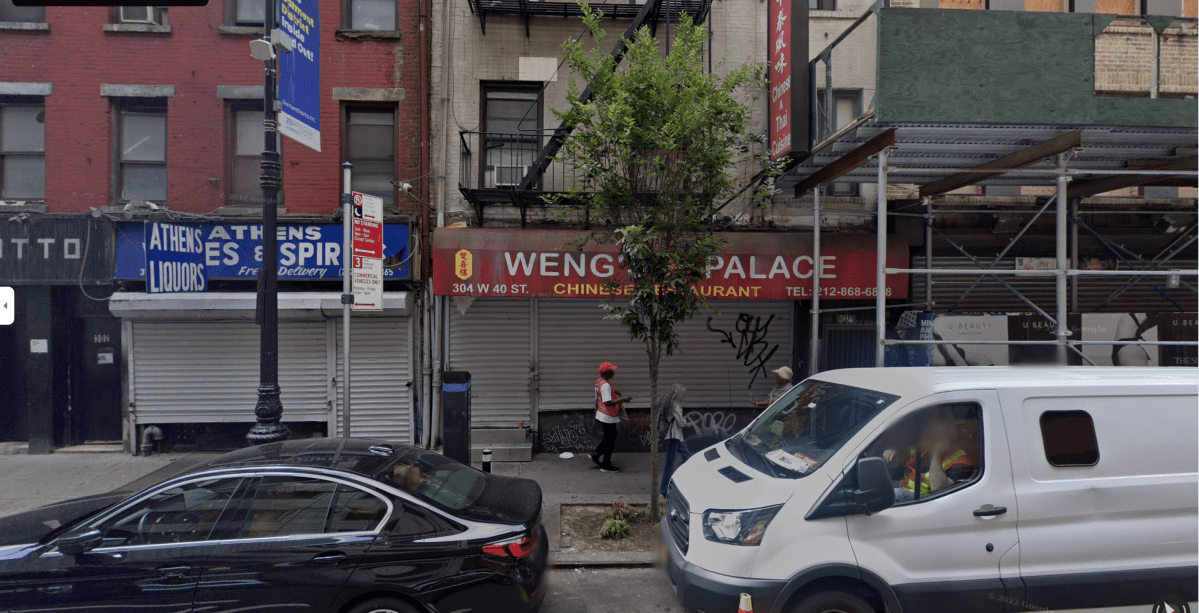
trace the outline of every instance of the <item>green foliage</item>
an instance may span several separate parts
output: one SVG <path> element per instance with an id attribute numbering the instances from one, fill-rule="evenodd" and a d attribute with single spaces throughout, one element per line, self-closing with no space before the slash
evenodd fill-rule
<path id="1" fill-rule="evenodd" d="M 652 402 L 657 398 L 659 360 L 678 349 L 677 325 L 696 315 L 706 303 L 693 286 L 705 278 L 707 264 L 723 246 L 708 227 L 718 200 L 740 194 L 730 170 L 736 154 L 747 145 L 751 111 L 738 97 L 739 90 L 761 86 L 764 81 L 762 66 L 741 66 L 721 74 L 704 72 L 705 28 L 682 15 L 668 54 L 645 26 L 636 32 L 620 64 L 606 51 L 599 14 L 583 3 L 583 19 L 595 42 L 591 53 L 581 39 L 564 43 L 564 59 L 573 73 L 593 92 L 585 101 L 574 75 L 569 80 L 566 110 L 553 110 L 556 116 L 573 128 L 555 159 L 575 169 L 579 182 L 565 193 L 546 198 L 559 204 L 584 203 L 591 223 L 605 228 L 594 232 L 589 239 L 618 245 L 624 273 L 610 280 L 610 288 L 628 296 L 627 302 L 606 305 L 607 318 L 623 325 L 632 339 L 643 342 L 648 360 Z M 656 522 L 661 513 L 657 505 L 657 421 L 651 419 L 651 515 Z M 769 197 L 770 189 L 756 191 L 754 197 Z M 779 169 L 766 165 L 762 177 Z"/>
<path id="2" fill-rule="evenodd" d="M 633 508 L 621 499 L 612 503 L 609 508 L 609 517 L 618 520 L 627 520 L 633 515 Z"/>
<path id="3" fill-rule="evenodd" d="M 601 539 L 608 539 L 617 540 L 629 537 L 631 533 L 631 528 L 626 520 L 618 519 L 610 519 L 606 520 L 601 528 L 599 535 Z"/>

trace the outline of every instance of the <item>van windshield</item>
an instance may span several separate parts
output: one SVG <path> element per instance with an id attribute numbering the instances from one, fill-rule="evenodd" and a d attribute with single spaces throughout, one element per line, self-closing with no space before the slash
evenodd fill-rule
<path id="1" fill-rule="evenodd" d="M 900 396 L 829 382 L 809 379 L 796 386 L 762 413 L 748 428 L 729 441 L 729 450 L 743 462 L 766 474 L 786 478 L 799 478 L 812 473 L 880 412 L 897 400 Z"/>

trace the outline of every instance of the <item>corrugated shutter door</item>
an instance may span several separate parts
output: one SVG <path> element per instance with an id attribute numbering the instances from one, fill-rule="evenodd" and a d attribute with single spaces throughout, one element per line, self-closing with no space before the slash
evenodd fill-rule
<path id="1" fill-rule="evenodd" d="M 351 436 L 358 438 L 375 438 L 407 444 L 411 444 L 411 396 L 408 384 L 411 376 L 410 365 L 410 350 L 407 318 L 360 318 L 351 320 Z M 341 376 L 343 361 L 341 320 L 334 320 L 336 343 L 335 397 L 337 437 L 342 435 Z"/>
<path id="2" fill-rule="evenodd" d="M 530 300 L 524 299 L 477 298 L 468 308 L 464 316 L 455 306 L 450 305 L 449 370 L 471 372 L 471 426 L 475 428 L 516 428 L 521 421 L 528 423 L 530 419 L 529 367 L 530 361 Z"/>
<path id="3" fill-rule="evenodd" d="M 203 321 L 179 322 L 134 321 L 133 326 L 132 372 L 130 378 L 131 395 L 140 424 L 166 423 L 253 422 L 259 377 L 260 328 L 252 322 L 219 322 Z M 279 322 L 279 366 L 285 422 L 308 421 L 326 421 L 328 412 L 327 335 L 324 321 L 284 321 Z"/>
<path id="4" fill-rule="evenodd" d="M 709 309 L 679 327 L 680 347 L 674 355 L 663 359 L 659 380 L 659 395 L 676 382 L 687 386 L 687 406 L 696 408 L 742 406 L 747 402 L 750 389 L 761 399 L 773 388 L 773 376 L 763 372 L 789 364 L 791 353 L 791 303 L 784 301 L 709 302 Z M 643 408 L 649 405 L 650 387 L 647 358 L 642 344 L 631 340 L 622 326 L 603 319 L 604 313 L 594 301 L 541 299 L 539 303 L 539 410 L 558 410 L 594 407 L 594 386 L 598 364 L 606 360 L 619 365 L 615 386 L 625 394 L 634 397 L 632 408 Z M 709 316 L 713 327 L 732 336 L 732 344 L 725 342 L 726 335 L 708 328 Z M 765 360 L 764 366 L 758 368 L 760 356 Z"/>

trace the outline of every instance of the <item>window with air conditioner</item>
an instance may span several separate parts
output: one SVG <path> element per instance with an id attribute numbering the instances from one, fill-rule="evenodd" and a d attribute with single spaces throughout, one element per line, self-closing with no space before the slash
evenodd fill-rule
<path id="1" fill-rule="evenodd" d="M 520 165 L 497 165 L 493 167 L 493 182 L 496 187 L 513 187 L 519 185 L 528 170 L 528 166 Z"/>
<path id="2" fill-rule="evenodd" d="M 541 150 L 542 142 L 542 109 L 540 93 L 541 84 L 510 84 L 484 85 L 483 98 L 483 135 L 485 155 L 480 173 L 483 179 L 482 186 L 490 188 L 509 188 L 519 186 Z M 532 189 L 540 189 L 540 185 L 534 185 Z"/>
<path id="3" fill-rule="evenodd" d="M 118 8 L 118 14 L 119 22 L 125 24 L 133 24 L 156 25 L 157 23 L 155 8 L 150 6 L 122 6 Z"/>

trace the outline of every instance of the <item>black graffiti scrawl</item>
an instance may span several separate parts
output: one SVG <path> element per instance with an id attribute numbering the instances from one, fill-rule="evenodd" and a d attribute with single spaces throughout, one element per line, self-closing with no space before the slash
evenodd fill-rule
<path id="1" fill-rule="evenodd" d="M 766 365 L 779 347 L 776 343 L 772 348 L 766 339 L 770 325 L 775 315 L 770 315 L 764 322 L 761 317 L 745 313 L 740 313 L 735 324 L 736 335 L 712 326 L 712 316 L 707 319 L 707 329 L 722 335 L 721 343 L 726 343 L 736 349 L 736 359 L 740 360 L 749 370 L 751 377 L 747 388 L 751 388 L 759 375 L 766 376 Z"/>

